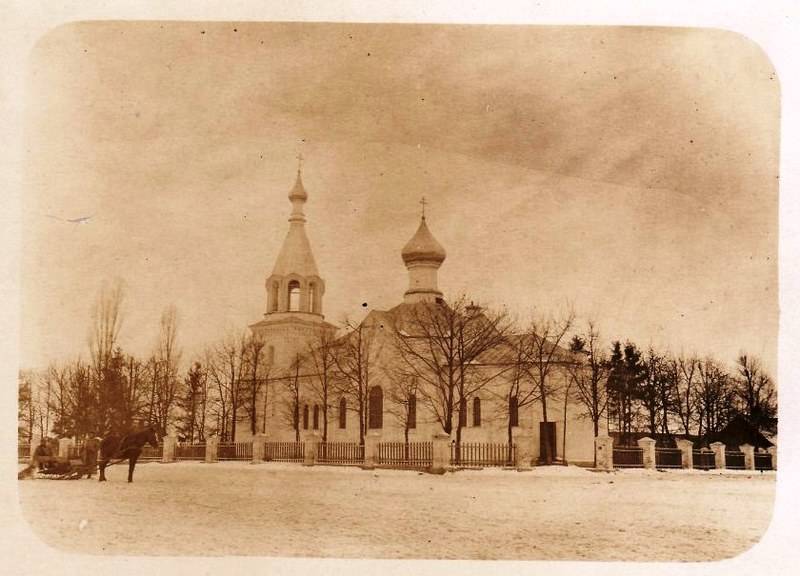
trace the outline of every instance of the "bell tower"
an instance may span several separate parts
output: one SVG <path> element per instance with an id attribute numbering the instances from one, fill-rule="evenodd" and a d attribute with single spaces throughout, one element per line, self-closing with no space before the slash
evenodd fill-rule
<path id="1" fill-rule="evenodd" d="M 293 208 L 289 220 L 289 228 L 281 249 L 270 276 L 266 279 L 267 303 L 265 317 L 275 314 L 297 313 L 322 317 L 322 301 L 325 289 L 325 283 L 319 275 L 305 228 L 306 219 L 302 208 L 308 197 L 303 185 L 300 165 L 298 165 L 296 181 L 288 196 Z"/>
<path id="2" fill-rule="evenodd" d="M 274 265 L 265 282 L 266 294 L 266 309 L 261 320 L 250 326 L 253 335 L 263 341 L 269 379 L 286 377 L 295 359 L 308 353 L 311 348 L 317 345 L 323 333 L 335 333 L 336 327 L 324 320 L 322 303 L 325 290 L 325 282 L 319 274 L 305 227 L 306 219 L 303 208 L 309 198 L 302 181 L 301 164 L 298 163 L 296 181 L 288 196 L 292 209 L 288 220 L 289 227 Z M 280 411 L 276 411 L 276 399 L 273 395 L 272 400 L 267 399 L 258 404 L 258 429 L 270 437 L 284 427 Z M 274 394 L 273 387 L 266 394 Z"/>

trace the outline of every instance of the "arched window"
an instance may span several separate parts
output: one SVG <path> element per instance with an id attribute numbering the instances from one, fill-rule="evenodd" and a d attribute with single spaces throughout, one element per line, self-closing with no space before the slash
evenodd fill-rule
<path id="1" fill-rule="evenodd" d="M 271 288 L 268 295 L 269 299 L 269 312 L 276 312 L 278 309 L 279 282 L 273 281 L 271 284 Z"/>
<path id="2" fill-rule="evenodd" d="M 339 403 L 339 429 L 346 429 L 347 415 L 347 405 L 346 398 L 342 397 Z"/>
<path id="3" fill-rule="evenodd" d="M 270 365 L 274 363 L 274 357 L 275 353 L 274 346 L 270 345 L 267 349 L 267 361 Z"/>
<path id="4" fill-rule="evenodd" d="M 308 289 L 308 312 L 313 313 L 317 312 L 315 304 L 316 286 L 314 283 L 310 283 Z"/>
<path id="5" fill-rule="evenodd" d="M 313 429 L 318 431 L 319 427 L 319 405 L 315 404 L 313 410 Z"/>
<path id="6" fill-rule="evenodd" d="M 289 311 L 300 311 L 300 284 L 297 280 L 292 280 L 288 285 Z"/>
<path id="7" fill-rule="evenodd" d="M 461 398 L 460 403 L 459 401 L 458 420 L 459 426 L 463 428 L 467 426 L 467 402 L 466 398 Z"/>
<path id="8" fill-rule="evenodd" d="M 481 426 L 481 401 L 479 397 L 473 398 L 473 426 L 477 427 Z"/>
<path id="9" fill-rule="evenodd" d="M 514 396 L 509 399 L 509 420 L 511 426 L 519 426 L 518 409 L 518 397 Z"/>
<path id="10" fill-rule="evenodd" d="M 346 414 L 347 409 L 347 405 L 346 398 L 342 397 L 339 403 L 339 429 L 346 429 L 347 413 Z"/>
<path id="11" fill-rule="evenodd" d="M 306 431 L 309 427 L 309 406 L 306 404 L 303 409 L 303 427 Z"/>
<path id="12" fill-rule="evenodd" d="M 368 426 L 369 429 L 382 429 L 383 419 L 383 393 L 380 386 L 375 386 L 370 390 L 369 397 L 369 403 Z"/>
<path id="13" fill-rule="evenodd" d="M 416 421 L 417 401 L 415 395 L 410 395 L 408 399 L 408 408 L 407 423 L 409 429 L 416 429 Z"/>

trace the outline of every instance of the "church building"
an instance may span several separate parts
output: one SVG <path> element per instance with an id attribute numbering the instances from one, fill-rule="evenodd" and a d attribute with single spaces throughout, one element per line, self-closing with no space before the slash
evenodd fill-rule
<path id="1" fill-rule="evenodd" d="M 253 336 L 263 341 L 267 372 L 257 405 L 261 407 L 257 427 L 267 440 L 291 442 L 315 433 L 329 442 L 361 442 L 366 433 L 379 435 L 382 442 L 424 442 L 443 432 L 441 411 L 432 402 L 433 395 L 415 387 L 426 385 L 403 371 L 402 355 L 396 344 L 398 337 L 413 335 L 415 318 L 419 323 L 420 311 L 449 304 L 438 286 L 438 271 L 446 259 L 446 252 L 430 230 L 423 211 L 418 227 L 398 255 L 408 272 L 408 285 L 401 302 L 390 310 L 372 310 L 359 325 L 342 329 L 325 320 L 323 302 L 326 284 L 317 267 L 305 227 L 304 206 L 309 198 L 298 166 L 296 181 L 288 196 L 292 206 L 288 232 L 266 283 L 266 310 L 262 319 L 250 326 Z M 450 420 L 457 425 L 459 442 L 507 443 L 512 436 L 526 435 L 535 448 L 534 457 L 539 456 L 541 409 L 535 401 L 517 407 L 509 398 L 508 367 L 503 365 L 503 348 L 509 348 L 514 337 L 511 333 L 503 342 L 472 360 L 475 371 L 493 371 L 486 384 L 463 396 Z M 557 459 L 591 464 L 594 450 L 591 420 L 583 418 L 580 403 L 554 396 L 549 403 L 552 450 Z M 321 367 L 313 350 L 344 349 L 357 337 L 368 361 L 358 372 L 358 383 L 346 381 L 342 366 L 330 359 L 325 369 L 330 378 L 322 388 Z M 237 426 L 237 441 L 248 441 L 250 430 L 245 426 Z M 563 367 L 550 377 L 566 382 L 569 375 Z M 481 315 L 480 308 L 469 303 L 460 312 Z M 401 382 L 414 379 L 414 389 Z"/>

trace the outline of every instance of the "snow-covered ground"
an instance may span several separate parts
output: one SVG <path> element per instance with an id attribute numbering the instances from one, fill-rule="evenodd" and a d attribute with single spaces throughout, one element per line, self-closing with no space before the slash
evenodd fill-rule
<path id="1" fill-rule="evenodd" d="M 502 470 L 461 471 L 438 476 L 409 471 L 327 467 L 309 468 L 291 464 L 205 463 L 186 462 L 171 464 L 148 463 L 137 466 L 134 484 L 125 483 L 127 466 L 111 467 L 106 484 L 91 480 L 60 481 L 43 479 L 18 481 L 21 510 L 36 536 L 61 551 L 107 555 L 244 555 L 306 557 L 541 560 L 706 561 L 733 557 L 757 543 L 766 530 L 772 514 L 776 473 L 629 470 L 606 473 L 571 467 L 537 468 L 529 472 Z"/>

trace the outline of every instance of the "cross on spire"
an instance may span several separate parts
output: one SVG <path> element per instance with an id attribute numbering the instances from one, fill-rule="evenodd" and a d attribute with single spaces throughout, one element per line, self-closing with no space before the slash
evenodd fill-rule
<path id="1" fill-rule="evenodd" d="M 421 197 L 420 203 L 422 207 L 421 215 L 423 220 L 425 219 L 425 207 L 427 203 L 427 202 L 424 196 Z"/>
<path id="2" fill-rule="evenodd" d="M 298 162 L 298 172 L 300 172 L 302 167 L 302 163 L 303 159 L 302 152 L 299 152 L 296 158 L 297 158 Z"/>

